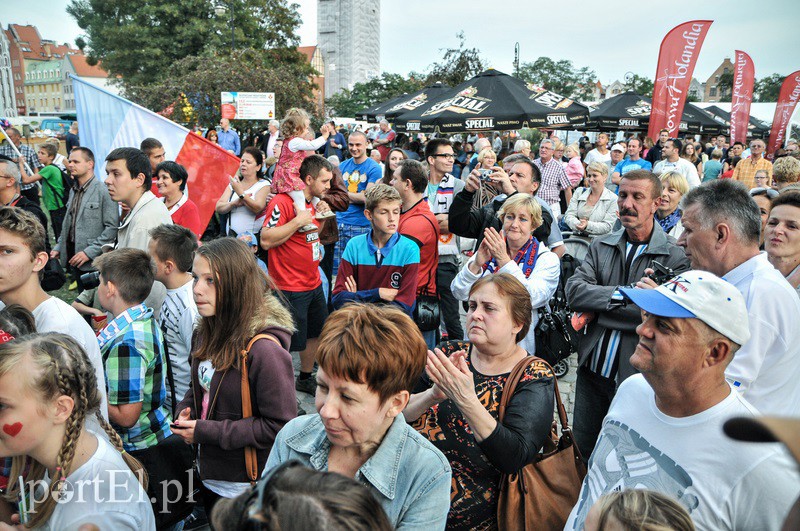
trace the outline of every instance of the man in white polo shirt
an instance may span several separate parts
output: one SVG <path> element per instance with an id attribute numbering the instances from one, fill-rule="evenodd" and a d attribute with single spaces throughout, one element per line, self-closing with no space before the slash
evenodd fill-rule
<path id="1" fill-rule="evenodd" d="M 709 182 L 688 192 L 684 197 L 682 222 L 685 229 L 677 244 L 684 247 L 693 269 L 709 271 L 724 278 L 738 289 L 744 297 L 749 315 L 750 340 L 744 344 L 726 370 L 726 378 L 761 412 L 768 415 L 800 416 L 800 302 L 794 289 L 779 272 L 768 262 L 766 254 L 758 252 L 761 226 L 760 210 L 743 185 L 733 180 L 725 179 Z M 743 329 L 745 323 L 735 323 Z"/>

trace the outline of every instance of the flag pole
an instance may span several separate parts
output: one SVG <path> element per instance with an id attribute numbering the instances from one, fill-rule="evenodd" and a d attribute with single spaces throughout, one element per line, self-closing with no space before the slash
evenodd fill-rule
<path id="1" fill-rule="evenodd" d="M 0 129 L 2 132 L 2 137 L 0 140 L 5 140 L 9 144 L 20 160 L 22 160 L 25 166 L 28 175 L 33 175 L 34 173 L 30 167 L 27 162 L 22 156 L 19 150 L 15 144 L 11 140 L 7 135 L 4 130 Z"/>

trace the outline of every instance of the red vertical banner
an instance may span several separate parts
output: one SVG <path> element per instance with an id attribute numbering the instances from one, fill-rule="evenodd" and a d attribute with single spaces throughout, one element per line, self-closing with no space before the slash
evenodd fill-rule
<path id="1" fill-rule="evenodd" d="M 737 142 L 747 143 L 747 133 L 749 125 L 751 105 L 755 78 L 753 61 L 748 54 L 739 50 L 735 50 L 735 64 L 732 95 L 730 130 L 731 143 Z"/>
<path id="2" fill-rule="evenodd" d="M 767 157 L 771 160 L 776 150 L 783 146 L 788 125 L 800 97 L 800 69 L 786 77 L 781 88 L 773 120 L 769 144 L 767 152 Z"/>
<path id="3" fill-rule="evenodd" d="M 648 136 L 656 139 L 659 131 L 664 128 L 670 130 L 670 136 L 677 136 L 687 95 L 698 56 L 708 30 L 713 21 L 707 20 L 698 20 L 684 23 L 672 29 L 663 39 L 660 49 L 652 101 L 652 112 L 649 123 Z"/>

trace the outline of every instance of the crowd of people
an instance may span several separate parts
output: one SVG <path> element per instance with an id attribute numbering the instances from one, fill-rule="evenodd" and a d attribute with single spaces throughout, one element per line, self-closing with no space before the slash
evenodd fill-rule
<path id="1" fill-rule="evenodd" d="M 80 145 L 76 134 L 66 158 L 58 159 L 58 141 L 30 148 L 12 127 L 0 149 L 0 528 L 189 530 L 208 523 L 213 529 L 498 529 L 504 480 L 541 459 L 553 436 L 557 360 L 543 359 L 541 327 L 560 291 L 568 304 L 578 365 L 571 432 L 588 472 L 569 514 L 558 515 L 564 529 L 781 529 L 800 525 L 798 450 L 800 423 L 800 151 L 791 138 L 770 162 L 761 138 L 744 145 L 718 135 L 705 144 L 661 131 L 658 139 L 602 133 L 567 144 L 555 132 L 537 141 L 474 135 L 415 137 L 397 134 L 385 120 L 369 131 L 344 131 L 329 121 L 315 135 L 307 112 L 293 108 L 258 135 L 242 139 L 225 118 L 204 136 L 241 159 L 206 226 L 186 184 L 190 176 L 155 137 L 101 154 Z M 725 434 L 732 418 L 787 417 L 769 444 L 748 444 Z M 66 274 L 79 293 L 70 304 L 48 293 L 52 279 Z M 315 411 L 303 411 L 298 394 L 313 395 Z M 579 260 L 570 254 L 572 243 L 586 250 Z M 107 178 L 94 178 L 100 163 Z"/>

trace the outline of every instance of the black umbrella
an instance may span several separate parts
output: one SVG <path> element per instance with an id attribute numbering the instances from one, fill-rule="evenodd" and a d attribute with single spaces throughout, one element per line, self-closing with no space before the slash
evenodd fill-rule
<path id="1" fill-rule="evenodd" d="M 699 130 L 692 127 L 687 129 L 687 132 L 694 133 L 699 133 L 716 135 L 721 133 L 724 127 L 719 123 L 709 114 L 701 108 L 696 106 L 691 103 L 686 103 L 684 108 L 681 128 L 684 122 L 691 123 L 699 123 Z"/>
<path id="2" fill-rule="evenodd" d="M 356 113 L 356 119 L 373 123 L 379 122 L 382 118 L 378 118 L 378 116 L 383 116 L 383 111 L 398 103 L 400 103 L 408 100 L 409 96 L 408 94 L 403 94 L 399 96 L 383 102 L 374 106 L 361 110 Z"/>
<path id="3" fill-rule="evenodd" d="M 494 70 L 490 69 L 455 87 L 440 94 L 438 98 L 397 117 L 394 130 L 411 133 L 418 132 L 430 132 L 453 133 L 478 131 L 517 130 L 525 127 L 570 128 L 584 124 L 588 117 L 588 108 L 575 101 Z"/>
<path id="4" fill-rule="evenodd" d="M 590 112 L 590 122 L 587 128 L 600 131 L 644 131 L 648 129 L 652 106 L 651 98 L 629 91 L 605 100 Z M 717 125 L 712 118 L 704 113 L 698 108 L 686 103 L 679 128 L 679 132 L 690 133 L 700 133 L 704 126 L 713 128 Z"/>
<path id="5" fill-rule="evenodd" d="M 729 129 L 731 116 L 730 112 L 724 110 L 714 105 L 703 108 L 705 109 L 703 110 L 710 115 L 719 123 L 724 126 L 723 132 L 729 132 Z M 764 123 L 751 116 L 749 121 L 748 130 L 748 135 L 762 137 L 768 135 L 770 131 L 770 127 Z"/>
<path id="6" fill-rule="evenodd" d="M 631 130 L 640 131 L 647 130 L 652 106 L 652 102 L 650 98 L 636 94 L 635 92 L 629 91 L 607 99 L 600 103 L 595 109 L 590 112 L 590 123 L 588 127 L 593 130 L 606 131 Z"/>
<path id="7" fill-rule="evenodd" d="M 405 95 L 400 101 L 389 107 L 383 114 L 386 120 L 392 122 L 399 116 L 407 112 L 412 111 L 424 105 L 430 101 L 437 98 L 443 93 L 451 88 L 438 82 L 410 95 Z"/>

